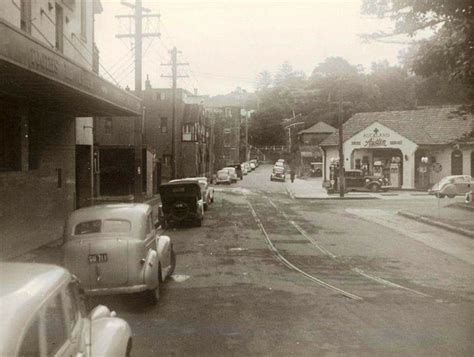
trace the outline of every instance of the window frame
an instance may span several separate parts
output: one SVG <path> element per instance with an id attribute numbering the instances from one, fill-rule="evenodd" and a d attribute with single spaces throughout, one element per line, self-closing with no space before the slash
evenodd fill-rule
<path id="1" fill-rule="evenodd" d="M 160 133 L 163 134 L 167 134 L 168 132 L 168 117 L 160 117 Z M 164 122 L 167 125 L 163 125 Z"/>

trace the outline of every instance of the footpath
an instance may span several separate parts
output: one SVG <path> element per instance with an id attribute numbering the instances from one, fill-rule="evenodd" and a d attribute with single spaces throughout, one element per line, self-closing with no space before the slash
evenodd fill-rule
<path id="1" fill-rule="evenodd" d="M 404 217 L 428 224 L 442 228 L 446 230 L 460 234 L 474 239 L 474 206 L 465 204 L 460 202 L 455 203 L 441 207 L 426 207 L 410 208 L 410 210 L 399 210 L 398 214 Z"/>
<path id="2" fill-rule="evenodd" d="M 13 261 L 44 263 L 61 265 L 62 255 L 61 247 L 63 242 L 61 236 L 53 237 L 38 237 L 38 239 L 29 243 L 28 245 L 22 244 L 21 248 L 16 251 L 12 251 L 7 255 L 2 256 L 2 260 Z M 136 204 L 141 202 L 149 204 L 152 208 L 153 212 L 153 219 L 156 226 L 158 223 L 158 207 L 161 202 L 159 195 L 154 196 L 143 199 L 145 200 L 135 201 Z M 42 244 L 38 244 L 38 242 L 43 242 Z M 133 202 L 126 202 L 128 203 L 134 203 Z"/>
<path id="3" fill-rule="evenodd" d="M 421 222 L 469 237 L 474 239 L 474 206 L 463 203 L 458 201 L 451 204 L 446 205 L 444 201 L 439 207 L 436 203 L 436 198 L 429 196 L 426 192 L 408 191 L 391 191 L 378 193 L 366 192 L 348 192 L 343 199 L 357 199 L 361 200 L 366 199 L 406 199 L 415 198 L 432 200 L 434 205 L 425 205 L 425 206 L 399 210 L 398 214 L 403 217 Z M 326 190 L 322 187 L 322 182 L 321 178 L 311 178 L 305 179 L 295 178 L 294 183 L 288 180 L 285 183 L 285 188 L 292 199 L 331 200 L 342 199 L 338 194 L 328 194 Z"/>
<path id="4" fill-rule="evenodd" d="M 344 194 L 344 198 L 340 198 L 339 193 L 328 194 L 326 189 L 322 187 L 322 178 L 308 178 L 306 179 L 296 178 L 292 184 L 290 180 L 285 180 L 285 186 L 288 193 L 293 199 L 305 199 L 322 200 L 345 199 L 394 199 L 407 198 L 415 196 L 422 197 L 428 197 L 427 192 L 407 191 L 398 190 L 398 191 L 379 192 L 375 193 L 371 192 L 348 192 Z"/>

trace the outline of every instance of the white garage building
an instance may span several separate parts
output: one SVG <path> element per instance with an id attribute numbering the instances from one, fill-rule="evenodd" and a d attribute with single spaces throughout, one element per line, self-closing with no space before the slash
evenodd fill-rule
<path id="1" fill-rule="evenodd" d="M 472 113 L 466 108 L 449 106 L 451 107 L 426 107 L 414 110 L 402 111 L 359 113 L 350 118 L 343 126 L 343 141 L 344 163 L 345 169 L 360 169 L 371 175 L 376 174 L 383 175 L 391 180 L 392 186 L 407 189 L 425 189 L 445 176 L 463 174 L 474 176 L 474 122 Z M 338 161 L 338 132 L 334 132 L 320 144 L 324 154 L 324 168 L 323 177 L 325 181 L 330 180 L 331 165 Z"/>

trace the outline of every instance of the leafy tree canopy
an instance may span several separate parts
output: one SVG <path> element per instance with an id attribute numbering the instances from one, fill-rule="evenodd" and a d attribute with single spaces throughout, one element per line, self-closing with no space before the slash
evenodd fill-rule
<path id="1" fill-rule="evenodd" d="M 380 17 L 389 17 L 395 22 L 395 30 L 391 33 L 380 32 L 367 36 L 368 38 L 379 39 L 390 36 L 404 34 L 415 37 L 421 30 L 430 29 L 433 35 L 427 39 L 419 41 L 410 59 L 410 68 L 417 74 L 426 77 L 436 74 L 449 76 L 469 84 L 474 84 L 474 4 L 472 0 L 364 0 L 362 7 L 362 13 L 376 15 Z"/>

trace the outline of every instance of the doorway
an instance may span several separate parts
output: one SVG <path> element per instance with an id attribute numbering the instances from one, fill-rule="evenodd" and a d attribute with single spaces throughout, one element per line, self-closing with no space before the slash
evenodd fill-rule
<path id="1" fill-rule="evenodd" d="M 451 175 L 462 175 L 463 173 L 463 155 L 461 151 L 459 150 L 454 150 L 451 155 Z"/>

